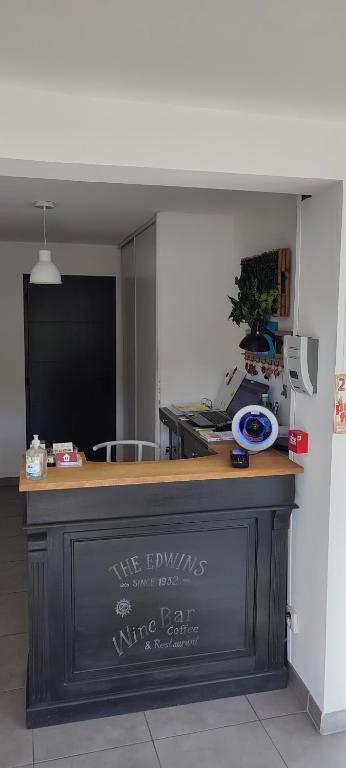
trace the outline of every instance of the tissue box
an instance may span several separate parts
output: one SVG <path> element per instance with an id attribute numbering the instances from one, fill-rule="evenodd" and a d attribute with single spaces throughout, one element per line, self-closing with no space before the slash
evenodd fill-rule
<path id="1" fill-rule="evenodd" d="M 80 458 L 77 451 L 67 451 L 63 452 L 55 452 L 55 461 L 57 467 L 70 466 L 80 466 Z"/>

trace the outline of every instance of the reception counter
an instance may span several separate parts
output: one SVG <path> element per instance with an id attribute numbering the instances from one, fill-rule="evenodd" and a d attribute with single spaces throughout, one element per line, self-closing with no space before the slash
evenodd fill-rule
<path id="1" fill-rule="evenodd" d="M 71 720 L 146 709 L 282 687 L 288 682 L 285 661 L 285 619 L 287 552 L 287 532 L 294 503 L 295 475 L 303 470 L 274 449 L 251 457 L 249 469 L 233 470 L 229 462 L 229 446 L 220 446 L 202 457 L 173 461 L 111 464 L 87 462 L 79 469 L 49 469 L 47 479 L 29 482 L 22 471 L 19 490 L 26 493 L 26 521 L 28 537 L 30 634 L 27 695 L 27 725 L 33 727 Z"/>

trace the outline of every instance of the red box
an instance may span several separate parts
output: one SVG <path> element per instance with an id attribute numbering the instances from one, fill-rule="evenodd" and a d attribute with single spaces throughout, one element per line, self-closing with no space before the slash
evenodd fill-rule
<path id="1" fill-rule="evenodd" d="M 304 431 L 297 429 L 289 430 L 288 445 L 289 449 L 293 452 L 301 454 L 308 453 L 308 433 Z"/>

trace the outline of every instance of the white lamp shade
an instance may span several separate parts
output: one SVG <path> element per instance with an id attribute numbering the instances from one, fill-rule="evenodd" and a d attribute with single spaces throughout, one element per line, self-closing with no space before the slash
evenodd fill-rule
<path id="1" fill-rule="evenodd" d="M 30 283 L 39 284 L 61 284 L 61 276 L 59 271 L 55 264 L 52 262 L 50 250 L 42 249 L 39 252 L 39 260 L 32 269 L 30 276 Z"/>

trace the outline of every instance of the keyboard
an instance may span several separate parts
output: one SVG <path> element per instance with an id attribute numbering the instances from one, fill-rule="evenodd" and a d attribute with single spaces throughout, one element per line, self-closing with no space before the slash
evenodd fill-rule
<path id="1" fill-rule="evenodd" d="M 226 422 L 227 423 L 231 422 L 231 420 L 226 412 L 218 411 L 208 411 L 203 413 L 207 419 L 217 426 Z"/>

